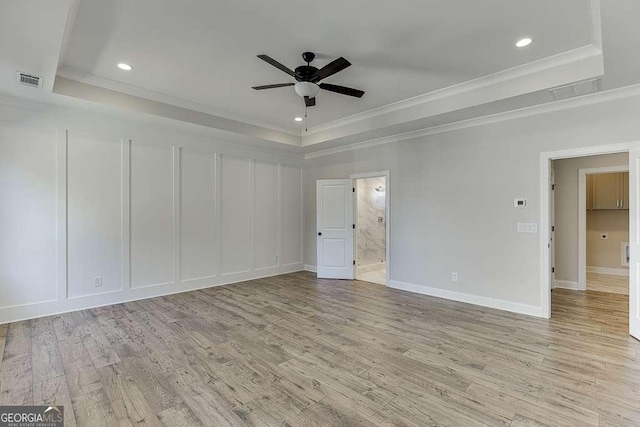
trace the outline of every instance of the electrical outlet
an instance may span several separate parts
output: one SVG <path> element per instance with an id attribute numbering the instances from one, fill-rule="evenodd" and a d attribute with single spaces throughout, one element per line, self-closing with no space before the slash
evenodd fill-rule
<path id="1" fill-rule="evenodd" d="M 101 276 L 97 276 L 99 277 L 94 277 L 93 281 L 94 283 L 94 287 L 101 287 L 103 284 L 103 277 Z"/>
<path id="2" fill-rule="evenodd" d="M 458 282 L 458 273 L 454 272 L 451 276 L 451 280 L 454 282 Z"/>

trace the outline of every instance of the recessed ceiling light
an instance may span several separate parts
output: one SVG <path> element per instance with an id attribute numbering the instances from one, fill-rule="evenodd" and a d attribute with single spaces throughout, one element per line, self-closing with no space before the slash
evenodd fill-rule
<path id="1" fill-rule="evenodd" d="M 531 44 L 532 43 L 532 39 L 530 38 L 524 38 L 516 42 L 516 47 L 520 48 L 525 47 Z"/>
<path id="2" fill-rule="evenodd" d="M 126 63 L 118 63 L 117 65 L 121 70 L 130 71 L 134 68 L 130 65 Z"/>
<path id="3" fill-rule="evenodd" d="M 295 117 L 295 118 L 294 120 L 298 122 L 304 121 L 303 120 L 303 118 L 301 117 Z"/>

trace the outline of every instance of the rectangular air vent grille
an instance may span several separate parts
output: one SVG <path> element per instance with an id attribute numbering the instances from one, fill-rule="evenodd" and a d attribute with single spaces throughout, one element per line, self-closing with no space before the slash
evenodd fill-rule
<path id="1" fill-rule="evenodd" d="M 42 79 L 41 77 L 30 74 L 19 72 L 17 72 L 18 78 L 20 84 L 32 87 L 41 87 L 42 83 Z"/>
<path id="2" fill-rule="evenodd" d="M 599 90 L 599 86 L 598 79 L 594 79 L 558 87 L 550 89 L 549 90 L 555 101 L 556 100 L 560 100 L 578 96 L 580 96 L 596 92 Z"/>

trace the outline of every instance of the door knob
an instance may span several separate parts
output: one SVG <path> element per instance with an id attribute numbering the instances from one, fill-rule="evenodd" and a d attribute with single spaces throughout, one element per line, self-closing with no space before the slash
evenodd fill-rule
<path id="1" fill-rule="evenodd" d="M 321 236 L 323 234 L 320 232 L 318 232 L 318 236 Z"/>

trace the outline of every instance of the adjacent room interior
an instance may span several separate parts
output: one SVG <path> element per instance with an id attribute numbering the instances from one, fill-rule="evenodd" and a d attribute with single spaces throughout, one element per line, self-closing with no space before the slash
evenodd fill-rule
<path id="1" fill-rule="evenodd" d="M 554 287 L 615 293 L 629 295 L 629 178 L 628 153 L 618 153 L 558 160 L 554 161 L 555 206 L 554 241 Z"/>
<path id="2" fill-rule="evenodd" d="M 387 284 L 386 242 L 387 236 L 386 219 L 387 215 L 386 202 L 386 176 L 355 179 L 356 201 L 356 279 L 383 285 Z"/>
<path id="3" fill-rule="evenodd" d="M 50 426 L 304 426 L 385 425 L 640 426 L 640 2 L 633 0 L 403 0 L 384 2 L 326 0 L 321 4 L 295 1 L 169 0 L 6 0 L 0 4 L 0 424 L 41 417 Z"/>
<path id="4" fill-rule="evenodd" d="M 629 194 L 628 186 L 629 182 L 628 171 L 588 174 L 586 190 L 587 210 L 586 224 L 587 282 L 587 290 L 622 294 L 627 296 L 629 292 Z"/>

